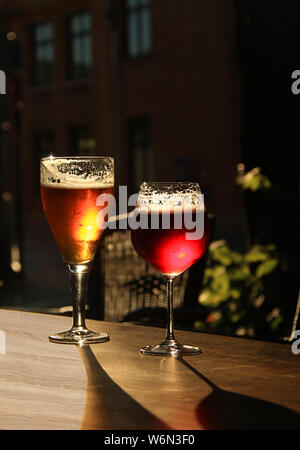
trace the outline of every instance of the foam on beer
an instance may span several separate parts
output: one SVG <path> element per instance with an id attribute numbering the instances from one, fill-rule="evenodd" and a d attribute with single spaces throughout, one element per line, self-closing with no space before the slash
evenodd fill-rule
<path id="1" fill-rule="evenodd" d="M 138 196 L 136 208 L 142 213 L 153 212 L 167 213 L 171 211 L 175 213 L 185 212 L 186 213 L 205 210 L 203 195 L 199 192 L 185 190 L 184 192 L 156 192 L 152 190 L 150 192 L 140 191 Z"/>
<path id="2" fill-rule="evenodd" d="M 151 229 L 170 229 L 171 225 L 174 229 L 179 229 L 196 230 L 186 234 L 188 240 L 201 239 L 204 233 L 204 216 L 205 210 L 204 199 L 198 184 L 194 183 L 143 183 L 140 189 L 135 210 L 132 215 L 140 218 L 138 224 L 140 226 L 147 229 L 149 220 Z"/>
<path id="3" fill-rule="evenodd" d="M 52 157 L 42 160 L 41 169 L 41 185 L 45 187 L 49 187 L 67 189 L 78 189 L 82 188 L 87 189 L 113 188 L 114 184 L 112 165 L 113 164 L 112 159 L 107 159 L 112 163 L 107 165 L 107 169 L 102 162 L 100 170 L 96 167 L 92 170 L 88 168 L 93 162 L 88 159 L 85 162 L 84 157 L 81 159 L 51 158 Z"/>

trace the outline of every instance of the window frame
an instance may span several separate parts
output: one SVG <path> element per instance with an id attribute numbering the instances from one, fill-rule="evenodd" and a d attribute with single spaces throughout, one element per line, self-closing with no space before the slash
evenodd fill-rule
<path id="1" fill-rule="evenodd" d="M 149 0 L 149 4 L 144 4 L 144 5 L 140 3 L 136 6 L 132 7 L 128 6 L 128 0 L 123 0 L 123 14 L 124 18 L 123 22 L 124 38 L 124 50 L 123 52 L 126 59 L 133 60 L 138 60 L 150 57 L 153 51 L 153 42 L 152 9 L 152 0 Z M 131 54 L 129 50 L 129 40 L 128 25 L 129 17 L 133 14 L 138 15 L 137 20 L 138 38 L 139 52 L 135 55 Z M 143 48 L 143 30 L 141 24 L 141 18 L 139 17 L 141 12 L 146 11 L 144 10 L 148 10 L 150 15 L 150 48 L 146 52 Z M 136 0 L 139 2 L 142 0 Z"/>
<path id="2" fill-rule="evenodd" d="M 92 12 L 88 9 L 81 9 L 72 12 L 68 14 L 66 24 L 66 48 L 67 52 L 66 63 L 66 79 L 69 81 L 81 81 L 90 80 L 92 76 L 93 67 L 94 63 L 93 58 L 93 51 L 94 47 L 93 42 L 93 17 Z M 76 76 L 74 73 L 75 63 L 74 65 L 72 45 L 76 37 L 81 39 L 89 35 L 90 41 L 90 52 L 91 62 L 89 68 L 89 72 L 86 76 L 82 75 Z M 82 31 L 76 33 L 72 32 L 71 27 L 72 20 L 75 16 L 79 16 L 85 14 L 89 14 L 90 18 L 90 29 Z"/>
<path id="3" fill-rule="evenodd" d="M 87 156 L 85 157 L 97 155 L 97 142 L 94 136 L 94 128 L 92 122 L 82 122 L 78 123 L 72 123 L 68 125 L 69 133 L 69 154 L 76 156 Z M 89 150 L 85 151 L 80 149 L 80 142 L 81 141 L 77 139 L 81 133 L 81 140 L 88 141 L 92 144 L 93 142 L 93 147 Z M 77 143 L 74 142 L 77 141 Z"/>
<path id="4" fill-rule="evenodd" d="M 35 87 L 45 87 L 49 86 L 53 83 L 54 79 L 54 73 L 55 51 L 55 26 L 53 20 L 49 18 L 38 21 L 31 24 L 30 34 L 31 36 L 31 81 L 31 85 Z M 41 47 L 37 44 L 41 44 L 41 41 L 38 42 L 36 38 L 36 30 L 38 26 L 42 26 L 46 24 L 50 24 L 52 29 L 52 37 L 44 40 L 42 40 L 42 47 L 51 44 L 52 46 L 52 50 L 51 71 L 48 72 L 51 74 L 48 80 L 42 81 L 38 80 L 37 71 L 38 60 L 37 55 L 37 50 Z"/>
<path id="5" fill-rule="evenodd" d="M 127 118 L 127 138 L 128 146 L 129 176 L 130 189 L 134 192 L 138 189 L 140 184 L 145 178 L 150 182 L 154 177 L 154 169 L 153 162 L 154 152 L 152 138 L 152 118 L 149 116 L 142 115 Z M 143 153 L 143 164 L 142 169 L 143 173 L 138 173 L 138 167 L 136 166 L 137 160 L 137 149 L 141 149 Z M 133 135 L 136 133 L 142 133 L 142 137 L 140 141 Z M 138 180 L 138 176 L 142 176 L 140 180 Z"/>

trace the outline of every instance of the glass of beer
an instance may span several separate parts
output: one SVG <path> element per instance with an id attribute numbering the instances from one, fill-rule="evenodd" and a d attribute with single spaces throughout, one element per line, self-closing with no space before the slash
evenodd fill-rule
<path id="1" fill-rule="evenodd" d="M 95 332 L 88 329 L 85 324 L 85 309 L 89 274 L 92 262 L 105 227 L 106 217 L 99 213 L 103 207 L 103 203 L 96 200 L 103 194 L 113 194 L 114 186 L 114 158 L 106 157 L 55 157 L 51 156 L 42 159 L 40 164 L 41 178 L 41 196 L 44 213 L 54 236 L 69 273 L 73 305 L 73 325 L 70 330 L 49 336 L 50 342 L 74 344 L 97 343 L 109 340 L 109 334 L 102 332 Z"/>
<path id="2" fill-rule="evenodd" d="M 203 198 L 199 185 L 195 183 L 143 183 L 140 188 L 136 206 L 134 213 L 136 219 L 131 227 L 131 236 L 133 245 L 137 253 L 147 262 L 162 273 L 166 279 L 167 283 L 168 311 L 166 336 L 162 343 L 155 345 L 149 345 L 139 350 L 146 355 L 165 355 L 169 356 L 194 355 L 202 352 L 198 347 L 180 344 L 174 337 L 173 310 L 173 282 L 176 276 L 180 274 L 201 258 L 207 248 L 209 240 L 209 230 L 204 208 Z"/>

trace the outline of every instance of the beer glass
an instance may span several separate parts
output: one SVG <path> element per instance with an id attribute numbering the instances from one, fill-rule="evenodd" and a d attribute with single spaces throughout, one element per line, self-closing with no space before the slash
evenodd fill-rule
<path id="1" fill-rule="evenodd" d="M 44 213 L 54 236 L 69 273 L 73 305 L 73 324 L 70 330 L 49 336 L 51 342 L 71 344 L 86 344 L 102 342 L 109 340 L 109 334 L 102 332 L 95 332 L 88 329 L 85 324 L 85 308 L 89 274 L 92 262 L 104 229 L 104 218 L 99 213 L 103 206 L 97 206 L 102 203 L 96 201 L 101 194 L 113 194 L 114 182 L 114 158 L 106 157 L 55 157 L 51 156 L 42 159 L 40 163 L 41 187 L 41 196 Z"/>
<path id="2" fill-rule="evenodd" d="M 167 283 L 168 311 L 166 336 L 163 342 L 157 345 L 149 345 L 139 350 L 146 355 L 165 355 L 169 356 L 192 355 L 202 352 L 198 347 L 180 344 L 174 337 L 173 312 L 173 282 L 176 276 L 185 271 L 203 255 L 207 248 L 209 240 L 209 230 L 205 216 L 203 199 L 199 185 L 195 183 L 143 183 L 140 188 L 134 214 L 137 218 L 131 230 L 132 243 L 137 253 L 147 262 L 162 273 L 166 279 Z"/>

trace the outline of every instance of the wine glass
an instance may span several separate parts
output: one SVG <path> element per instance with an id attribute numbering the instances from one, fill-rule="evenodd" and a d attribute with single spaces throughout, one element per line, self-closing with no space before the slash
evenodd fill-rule
<path id="1" fill-rule="evenodd" d="M 97 343 L 109 340 L 109 334 L 102 332 L 95 332 L 88 329 L 85 324 L 85 308 L 89 273 L 93 259 L 105 227 L 104 219 L 99 223 L 100 212 L 103 207 L 98 205 L 102 203 L 97 201 L 100 195 L 113 194 L 114 184 L 114 158 L 106 157 L 55 157 L 51 156 L 42 159 L 40 163 L 41 177 L 41 196 L 44 213 L 55 238 L 63 259 L 69 272 L 73 306 L 73 324 L 70 330 L 49 336 L 50 342 L 74 344 Z"/>
<path id="2" fill-rule="evenodd" d="M 133 245 L 137 253 L 147 262 L 162 273 L 166 279 L 167 284 L 168 311 L 166 336 L 163 342 L 157 345 L 149 345 L 140 349 L 141 353 L 148 355 L 165 355 L 169 356 L 194 355 L 201 352 L 200 348 L 193 346 L 180 344 L 174 337 L 173 312 L 173 282 L 176 276 L 185 271 L 205 253 L 209 240 L 209 231 L 204 211 L 204 205 L 199 184 L 195 183 L 151 183 L 144 182 L 140 187 L 136 207 L 131 214 L 133 218 L 131 229 L 131 236 Z"/>

